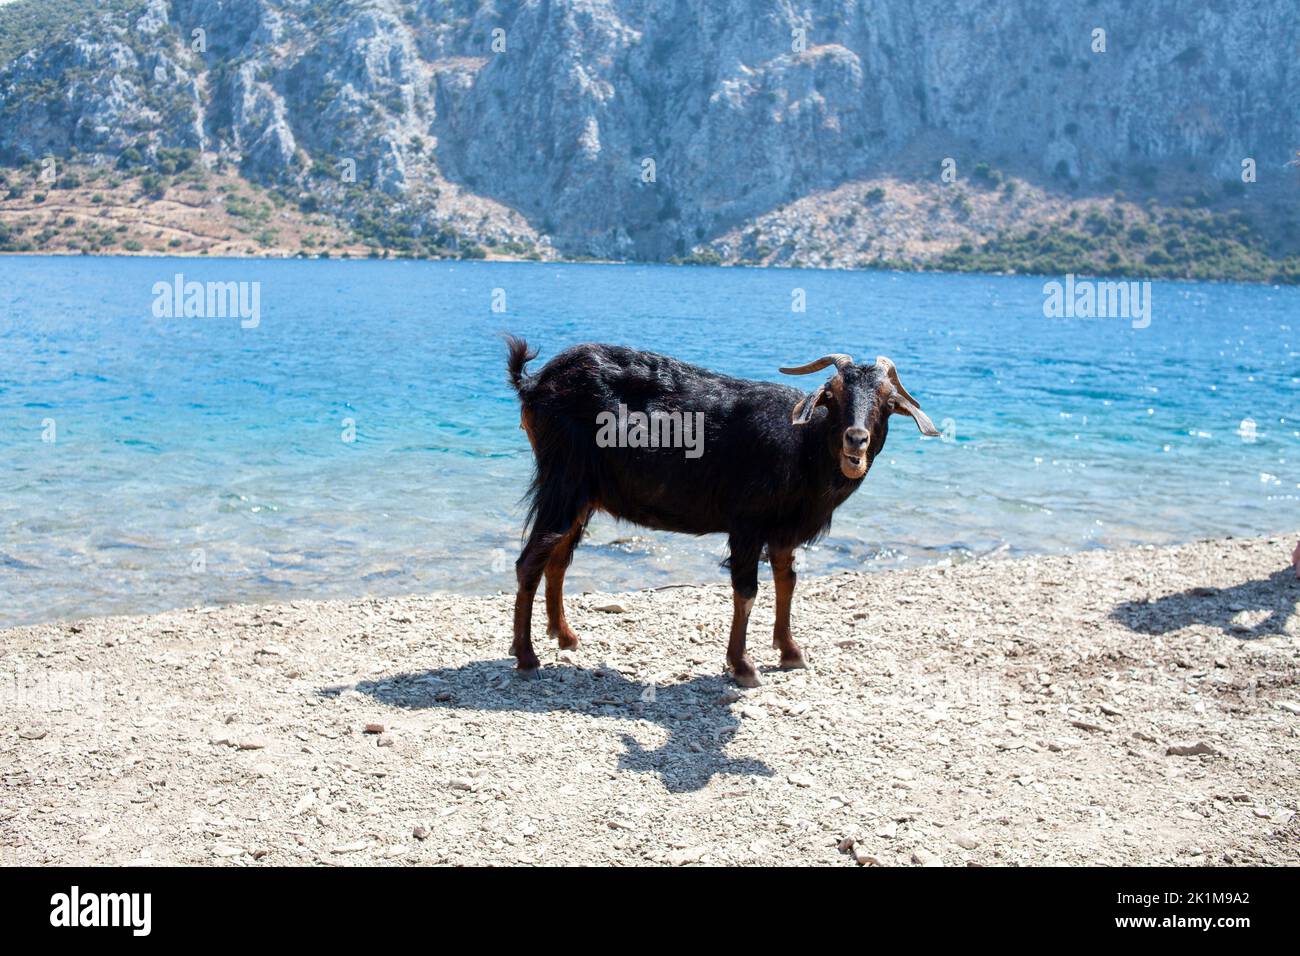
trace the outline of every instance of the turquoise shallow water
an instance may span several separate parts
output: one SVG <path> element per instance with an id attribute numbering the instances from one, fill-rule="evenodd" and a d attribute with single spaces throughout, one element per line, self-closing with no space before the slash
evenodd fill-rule
<path id="1" fill-rule="evenodd" d="M 1291 530 L 1300 526 L 1300 335 L 1300 289 L 1185 283 L 1153 283 L 1151 326 L 1135 330 L 1126 319 L 1045 319 L 1042 278 L 634 266 L 352 261 L 282 261 L 0 257 L 0 625 L 80 615 L 154 610 L 201 603 L 447 590 L 481 594 L 510 588 L 530 455 L 505 378 L 499 330 L 522 333 L 549 357 L 568 344 L 596 339 L 657 350 L 741 376 L 781 380 L 775 368 L 833 351 L 892 356 L 906 385 L 948 437 L 927 440 L 899 422 L 863 489 L 838 512 L 833 534 L 805 555 L 807 571 L 884 567 L 990 552 L 1052 551 Z M 722 540 L 651 534 L 598 517 L 573 566 L 574 587 L 615 589 L 722 578 Z M 245 330 L 235 318 L 156 318 L 153 287 L 179 272 L 187 279 L 260 283 L 260 324 Z M 791 312 L 793 290 L 803 289 L 808 311 Z"/>

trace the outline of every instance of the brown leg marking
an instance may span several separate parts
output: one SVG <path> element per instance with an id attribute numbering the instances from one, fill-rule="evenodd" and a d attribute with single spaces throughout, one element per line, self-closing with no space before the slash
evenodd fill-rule
<path id="1" fill-rule="evenodd" d="M 516 563 L 518 587 L 515 603 L 511 652 L 517 659 L 517 669 L 523 677 L 535 677 L 540 664 L 531 642 L 531 622 L 535 593 L 553 548 L 557 535 L 541 533 L 534 530 Z"/>
<path id="2" fill-rule="evenodd" d="M 733 616 L 727 652 L 727 659 L 736 681 L 740 686 L 750 688 L 759 686 L 760 682 L 757 672 L 746 653 L 746 639 L 748 622 L 754 601 L 754 596 L 744 597 L 738 592 L 733 592 Z"/>
<path id="3" fill-rule="evenodd" d="M 533 676 L 540 666 L 540 662 L 534 650 L 531 640 L 531 619 L 536 583 L 529 587 L 522 582 L 516 597 L 514 620 L 514 636 L 511 647 L 511 653 L 517 660 L 517 668 L 524 676 Z"/>
<path id="4" fill-rule="evenodd" d="M 557 621 L 563 625 L 559 632 L 561 636 L 568 627 L 563 622 L 563 612 L 561 600 L 563 573 L 581 536 L 592 509 L 587 507 L 579 510 L 579 515 L 563 533 L 542 531 L 535 527 L 516 563 L 518 586 L 514 617 L 514 636 L 510 651 L 517 659 L 520 676 L 534 677 L 541 664 L 531 642 L 531 620 L 535 594 L 543 574 L 547 573 L 548 632 Z M 568 636 L 576 643 L 576 638 L 569 629 Z M 556 574 L 550 574 L 554 561 Z M 561 647 L 566 646 L 562 638 Z"/>
<path id="5" fill-rule="evenodd" d="M 580 533 L 580 525 L 576 527 L 557 545 L 545 567 L 546 590 L 545 597 L 548 624 L 547 629 L 548 636 L 557 640 L 559 648 L 563 650 L 577 648 L 579 640 L 567 621 L 563 604 L 563 586 L 564 578 Z"/>
<path id="6" fill-rule="evenodd" d="M 806 666 L 801 649 L 792 638 L 790 624 L 790 615 L 792 600 L 797 578 L 794 568 L 793 550 L 779 551 L 768 550 L 775 583 L 775 619 L 773 647 L 780 649 L 780 666 L 784 669 L 798 669 Z"/>

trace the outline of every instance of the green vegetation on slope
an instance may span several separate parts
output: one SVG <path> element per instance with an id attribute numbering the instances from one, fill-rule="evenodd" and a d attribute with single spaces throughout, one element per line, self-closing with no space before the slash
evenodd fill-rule
<path id="1" fill-rule="evenodd" d="M 18 0 L 0 6 L 0 67 L 31 49 L 43 49 L 60 40 L 70 26 L 83 25 L 101 11 L 127 11 L 143 6 L 143 0 Z"/>
<path id="2" fill-rule="evenodd" d="M 1005 272 L 1051 275 L 1071 273 L 1115 277 L 1217 280 L 1300 284 L 1300 256 L 1277 254 L 1244 211 L 1220 212 L 1191 208 L 1151 207 L 1141 216 L 1126 216 L 1123 208 L 1115 205 L 1109 211 L 1097 206 L 1083 215 L 1074 210 L 1066 220 L 1012 234 L 1003 233 L 977 245 L 969 242 L 919 267 L 944 271 Z"/>
<path id="3" fill-rule="evenodd" d="M 397 218 L 389 209 L 392 199 L 355 187 L 350 207 L 324 208 L 316 196 L 286 183 L 267 188 L 240 177 L 236 171 L 210 171 L 193 149 L 159 148 L 150 167 L 136 149 L 125 150 L 115 165 L 64 164 L 55 182 L 41 181 L 41 164 L 34 162 L 17 169 L 0 167 L 0 253 L 77 252 L 85 254 L 180 251 L 185 254 L 255 254 L 258 248 L 282 255 L 288 250 L 304 255 L 356 254 L 358 245 L 367 247 L 371 257 L 475 259 L 493 257 L 540 259 L 543 253 L 531 241 L 471 235 L 432 217 Z"/>

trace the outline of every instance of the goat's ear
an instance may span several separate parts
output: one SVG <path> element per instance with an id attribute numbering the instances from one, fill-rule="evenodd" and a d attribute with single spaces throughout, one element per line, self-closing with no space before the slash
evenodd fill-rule
<path id="1" fill-rule="evenodd" d="M 810 421 L 817 406 L 824 403 L 829 390 L 828 386 L 824 384 L 816 390 L 803 398 L 794 406 L 791 416 L 791 423 L 796 426 L 806 424 Z"/>
<path id="2" fill-rule="evenodd" d="M 929 418 L 921 409 L 919 405 L 901 384 L 894 363 L 886 356 L 878 356 L 876 364 L 878 369 L 886 373 L 895 391 L 895 405 L 892 414 L 904 414 L 913 418 L 922 434 L 928 437 L 938 437 L 940 434 Z"/>
<path id="3" fill-rule="evenodd" d="M 941 434 L 935 427 L 930 419 L 909 396 L 905 399 L 899 394 L 892 414 L 903 414 L 912 417 L 915 421 L 920 432 L 927 437 L 937 437 Z"/>

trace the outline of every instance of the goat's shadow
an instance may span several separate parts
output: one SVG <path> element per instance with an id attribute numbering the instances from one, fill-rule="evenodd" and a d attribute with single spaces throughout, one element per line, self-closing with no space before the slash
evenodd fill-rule
<path id="1" fill-rule="evenodd" d="M 1238 639 L 1253 639 L 1271 635 L 1285 635 L 1287 622 L 1296 613 L 1300 592 L 1300 581 L 1296 578 L 1294 569 L 1289 567 L 1265 577 L 1222 588 L 1200 587 L 1150 600 L 1127 601 L 1117 605 L 1109 616 L 1135 632 L 1156 634 L 1166 634 L 1193 624 L 1204 624 L 1216 627 Z M 1265 611 L 1268 615 L 1253 626 L 1236 620 L 1238 614 Z"/>
<path id="2" fill-rule="evenodd" d="M 722 676 L 700 676 L 660 687 L 630 680 L 610 668 L 587 669 L 563 664 L 543 667 L 537 680 L 524 680 L 516 677 L 512 660 L 472 661 L 462 666 L 398 674 L 390 677 L 321 689 L 321 696 L 332 697 L 352 688 L 388 705 L 413 710 L 435 708 L 464 711 L 510 711 L 522 713 L 568 712 L 578 715 L 653 722 L 668 731 L 668 740 L 656 749 L 646 751 L 630 733 L 621 736 L 625 749 L 618 762 L 619 770 L 657 774 L 670 792 L 691 792 L 704 788 L 715 774 L 771 776 L 774 772 L 760 760 L 728 758 L 724 746 L 740 726 L 721 696 L 733 685 Z"/>

